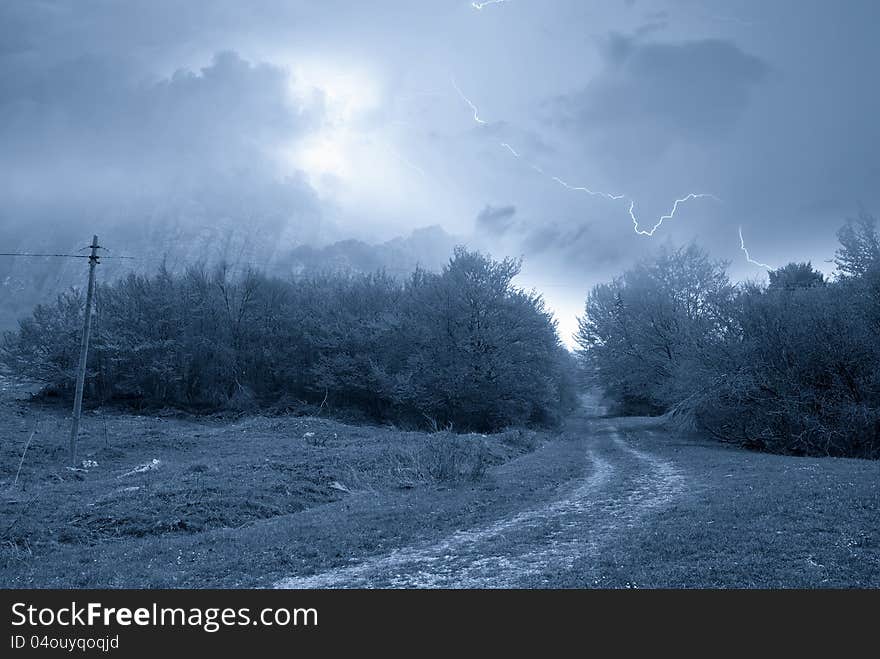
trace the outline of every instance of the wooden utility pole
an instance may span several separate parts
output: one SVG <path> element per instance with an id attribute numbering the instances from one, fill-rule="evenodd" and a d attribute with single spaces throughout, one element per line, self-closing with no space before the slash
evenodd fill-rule
<path id="1" fill-rule="evenodd" d="M 94 235 L 91 247 L 91 252 L 89 258 L 89 275 L 85 306 L 83 330 L 77 375 L 71 432 L 70 437 L 70 463 L 72 467 L 76 467 L 76 448 L 81 414 L 88 348 L 91 326 L 91 310 L 94 292 L 95 280 L 95 267 L 98 263 L 97 251 L 99 248 L 97 235 Z"/>

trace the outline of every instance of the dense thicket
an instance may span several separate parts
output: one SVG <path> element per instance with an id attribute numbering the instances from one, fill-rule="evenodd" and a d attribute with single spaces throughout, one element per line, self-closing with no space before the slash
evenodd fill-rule
<path id="1" fill-rule="evenodd" d="M 441 273 L 417 272 L 403 283 L 380 273 L 362 276 L 325 275 L 291 282 L 252 272 L 237 277 L 222 268 L 209 272 L 195 268 L 180 276 L 164 271 L 153 277 L 133 276 L 99 287 L 88 377 L 90 398 L 106 401 L 126 399 L 138 405 L 166 405 L 206 409 L 308 404 L 363 414 L 372 419 L 486 430 L 517 424 L 553 424 L 573 404 L 572 363 L 558 340 L 555 323 L 540 297 L 512 285 L 520 264 L 513 260 L 497 261 L 459 248 Z M 16 333 L 6 335 L 3 353 L 5 363 L 63 393 L 71 391 L 84 305 L 81 294 L 73 290 L 60 296 L 54 305 L 37 307 Z"/>
<path id="2" fill-rule="evenodd" d="M 880 457 L 880 244 L 874 220 L 864 216 L 843 226 L 836 260 L 838 275 L 830 282 L 807 263 L 793 263 L 770 273 L 769 285 L 730 285 L 722 262 L 713 262 L 696 246 L 663 251 L 612 282 L 595 287 L 588 297 L 577 338 L 581 357 L 610 398 L 627 411 L 657 413 L 678 412 L 719 438 L 764 450 L 797 454 Z"/>

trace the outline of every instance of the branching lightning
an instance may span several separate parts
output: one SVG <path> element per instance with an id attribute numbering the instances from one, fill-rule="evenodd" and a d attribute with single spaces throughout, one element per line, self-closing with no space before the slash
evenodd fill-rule
<path id="1" fill-rule="evenodd" d="M 673 218 L 677 210 L 679 205 L 693 199 L 710 198 L 717 200 L 719 199 L 713 195 L 704 193 L 691 193 L 680 199 L 676 199 L 669 214 L 661 216 L 650 230 L 644 230 L 639 228 L 639 222 L 634 213 L 635 202 L 631 199 L 628 211 L 634 227 L 635 232 L 640 235 L 649 236 L 653 236 L 656 230 L 662 226 L 663 222 Z"/>
<path id="2" fill-rule="evenodd" d="M 470 6 L 477 10 L 483 10 L 486 6 L 498 4 L 502 4 L 507 2 L 510 0 L 486 0 L 483 2 L 472 2 Z"/>
<path id="3" fill-rule="evenodd" d="M 773 267 L 764 263 L 759 262 L 751 258 L 748 250 L 745 245 L 741 225 L 738 230 L 741 246 L 741 250 L 743 251 L 748 262 L 757 266 L 762 267 L 768 270 L 773 270 Z"/>
<path id="4" fill-rule="evenodd" d="M 640 229 L 638 219 L 635 214 L 635 200 L 629 199 L 628 213 L 633 223 L 635 234 L 651 237 L 662 225 L 666 221 L 674 217 L 679 205 L 691 200 L 709 198 L 719 201 L 716 196 L 706 193 L 690 193 L 684 197 L 675 200 L 671 211 L 667 214 L 660 217 L 650 230 Z M 558 176 L 548 175 L 539 165 L 528 163 L 532 169 L 570 191 L 583 192 L 591 196 L 602 197 L 614 201 L 624 199 L 626 195 L 592 190 L 585 186 L 573 186 Z M 473 110 L 473 118 L 479 124 L 484 125 L 488 123 L 480 117 L 478 108 L 461 90 L 453 77 L 452 84 L 459 96 Z M 500 146 L 517 159 L 522 159 L 520 153 L 507 142 L 499 142 Z M 473 3 L 474 8 L 480 9 L 487 4 L 495 4 L 506 0 L 495 0 L 495 2 Z"/>

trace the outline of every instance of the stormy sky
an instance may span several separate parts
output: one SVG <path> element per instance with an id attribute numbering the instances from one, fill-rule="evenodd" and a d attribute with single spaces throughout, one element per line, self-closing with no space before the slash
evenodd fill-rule
<path id="1" fill-rule="evenodd" d="M 85 241 L 100 227 L 107 245 L 136 252 L 171 236 L 189 240 L 195 231 L 210 246 L 232 231 L 256 235 L 248 258 L 268 263 L 286 249 L 350 239 L 381 243 L 431 225 L 493 254 L 525 257 L 521 284 L 542 290 L 568 333 L 591 285 L 612 276 L 654 246 L 695 240 L 730 263 L 735 278 L 761 278 L 766 269 L 747 261 L 740 245 L 739 228 L 752 259 L 771 266 L 805 258 L 828 270 L 837 230 L 846 217 L 880 208 L 880 88 L 878 81 L 880 5 L 870 0 L 509 0 L 476 7 L 466 0 L 380 1 L 219 0 L 214 2 L 79 0 L 0 3 L 0 237 L 14 249 L 63 248 Z"/>

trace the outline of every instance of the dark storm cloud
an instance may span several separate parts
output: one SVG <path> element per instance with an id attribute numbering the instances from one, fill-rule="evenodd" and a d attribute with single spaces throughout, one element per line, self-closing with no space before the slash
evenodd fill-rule
<path id="1" fill-rule="evenodd" d="M 753 88 L 767 76 L 770 67 L 759 58 L 744 52 L 733 42 L 711 39 L 673 43 L 647 42 L 636 37 L 612 34 L 601 44 L 603 70 L 580 92 L 561 98 L 558 105 L 564 123 L 590 140 L 638 146 L 637 156 L 643 157 L 646 151 L 661 152 L 677 141 L 710 142 L 721 138 L 740 118 L 748 104 Z"/>
<path id="2" fill-rule="evenodd" d="M 308 120 L 288 101 L 286 74 L 272 65 L 251 65 L 232 52 L 218 53 L 210 64 L 197 72 L 180 70 L 169 78 L 152 81 L 137 80 L 120 61 L 84 56 L 33 72 L 7 71 L 0 96 L 0 137 L 6 147 L 1 158 L 8 164 L 13 160 L 19 173 L 40 177 L 48 163 L 70 163 L 78 179 L 109 170 L 132 176 L 131 182 L 230 171 L 245 165 L 251 170 L 265 165 L 265 149 L 276 147 L 280 141 L 293 139 L 304 130 Z"/>
<path id="3" fill-rule="evenodd" d="M 596 267 L 618 260 L 623 254 L 617 241 L 609 239 L 600 222 L 587 219 L 580 215 L 569 215 L 564 213 L 555 217 L 548 217 L 546 213 L 537 217 L 529 216 L 518 217 L 516 206 L 494 206 L 488 205 L 477 216 L 475 241 L 479 246 L 490 251 L 501 242 L 510 252 L 523 256 L 527 262 L 539 264 L 548 271 L 565 272 L 573 276 L 586 274 Z"/>
<path id="4" fill-rule="evenodd" d="M 880 4 L 869 0 L 729 3 L 724 0 L 684 0 L 509 2 L 478 13 L 467 2 L 380 0 L 374 2 L 285 0 L 188 2 L 172 0 L 0 2 L 0 235 L 11 248 L 62 247 L 65 229 L 76 247 L 114 221 L 107 244 L 123 250 L 163 252 L 169 243 L 188 246 L 180 262 L 213 254 L 238 254 L 246 241 L 263 241 L 252 260 L 267 261 L 273 250 L 353 238 L 377 243 L 434 223 L 463 238 L 473 230 L 493 254 L 523 254 L 532 275 L 558 268 L 546 283 L 579 290 L 618 271 L 659 241 L 698 241 L 719 257 L 732 259 L 740 277 L 762 274 L 739 251 L 738 225 L 755 257 L 769 263 L 831 257 L 835 228 L 861 204 L 877 213 L 880 89 L 874 82 Z M 634 233 L 625 199 L 615 202 L 566 189 L 552 178 L 633 198 L 643 227 L 669 212 L 673 200 L 691 192 L 710 192 L 720 199 L 687 204 L 651 238 Z M 297 93 L 323 89 L 327 103 L 290 101 L 288 71 L 299 73 Z M 487 124 L 480 124 L 449 82 L 453 75 Z M 294 141 L 292 159 L 278 172 L 277 151 Z M 499 213 L 477 217 L 488 202 Z M 516 209 L 503 214 L 498 199 Z"/>
<path id="5" fill-rule="evenodd" d="M 523 239 L 523 250 L 532 255 L 537 255 L 549 251 L 559 254 L 571 255 L 566 253 L 577 250 L 578 243 L 589 234 L 589 226 L 585 224 L 577 225 L 569 225 L 557 222 L 530 227 Z"/>
<path id="6" fill-rule="evenodd" d="M 478 214 L 476 220 L 476 241 L 491 252 L 494 241 L 500 241 L 513 253 L 520 254 L 528 261 L 535 260 L 552 269 L 561 268 L 570 273 L 584 273 L 599 264 L 619 258 L 621 254 L 616 245 L 611 244 L 598 223 L 576 216 L 564 214 L 551 218 L 545 213 L 538 217 L 527 216 L 519 217 L 516 205 L 493 206 L 488 204 Z"/>
<path id="7" fill-rule="evenodd" d="M 514 217 L 516 213 L 516 207 L 512 205 L 498 207 L 487 205 L 477 216 L 477 226 L 481 229 L 499 234 L 506 233 L 513 225 Z"/>
<path id="8" fill-rule="evenodd" d="M 560 269 L 575 278 L 583 278 L 610 264 L 618 263 L 621 258 L 626 256 L 629 249 L 618 241 L 610 240 L 596 223 L 576 218 L 563 218 L 557 221 L 531 227 L 523 236 L 522 249 L 525 254 L 544 259 L 546 268 L 550 270 Z"/>
<path id="9" fill-rule="evenodd" d="M 314 118 L 290 101 L 288 73 L 274 65 L 249 63 L 234 52 L 220 52 L 198 71 L 180 69 L 168 77 L 145 77 L 123 57 L 84 55 L 48 62 L 30 59 L 3 62 L 0 96 L 0 170 L 3 174 L 4 207 L 0 209 L 4 230 L 20 236 L 22 224 L 66 229 L 54 235 L 63 241 L 98 230 L 111 230 L 114 244 L 187 258 L 228 258 L 245 247 L 275 249 L 282 234 L 300 228 L 302 238 L 310 236 L 320 211 L 314 193 L 299 175 L 278 175 L 278 149 L 306 132 Z"/>

